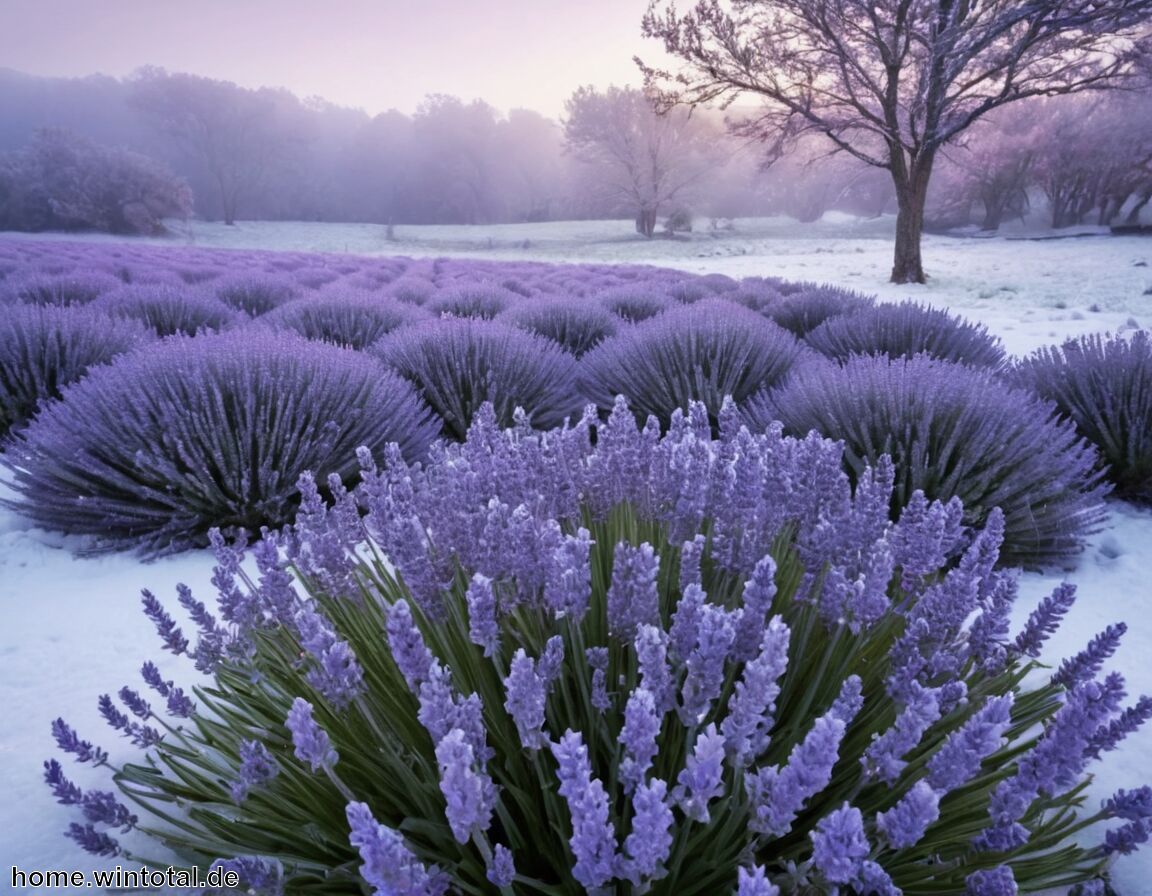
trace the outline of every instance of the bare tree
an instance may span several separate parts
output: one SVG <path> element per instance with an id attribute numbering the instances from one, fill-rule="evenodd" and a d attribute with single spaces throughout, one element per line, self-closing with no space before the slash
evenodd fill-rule
<path id="1" fill-rule="evenodd" d="M 841 150 L 890 172 L 897 196 L 896 242 L 891 280 L 896 283 L 925 281 L 920 247 L 926 197 L 933 166 L 942 148 L 991 110 L 1022 99 L 1118 86 L 1133 78 L 1134 63 L 1149 50 L 1148 29 L 1152 0 L 783 0 L 702 0 L 683 15 L 663 0 L 652 0 L 642 25 L 644 35 L 662 40 L 666 52 L 684 65 L 677 73 L 639 64 L 649 86 L 666 106 L 756 95 L 767 101 L 762 115 L 742 123 L 741 130 L 771 140 L 803 130 L 820 132 Z"/>
<path id="2" fill-rule="evenodd" d="M 270 89 L 248 90 L 233 83 L 180 73 L 169 74 L 161 68 L 143 68 L 133 75 L 131 100 L 160 131 L 176 141 L 203 166 L 218 195 L 222 217 L 227 225 L 233 225 L 242 205 L 260 190 L 273 164 L 283 159 L 295 142 L 291 128 L 279 120 L 282 106 L 295 98 Z"/>
<path id="3" fill-rule="evenodd" d="M 637 231 L 650 238 L 654 234 L 659 210 L 686 195 L 723 162 L 718 152 L 717 133 L 704 120 L 678 108 L 659 116 L 647 97 L 637 89 L 610 87 L 602 93 L 589 86 L 578 89 L 566 103 L 565 135 L 567 148 L 593 171 L 599 188 L 635 212 Z"/>

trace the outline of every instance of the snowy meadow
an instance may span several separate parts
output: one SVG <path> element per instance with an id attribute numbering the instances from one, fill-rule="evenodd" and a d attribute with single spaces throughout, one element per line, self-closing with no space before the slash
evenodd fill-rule
<path id="1" fill-rule="evenodd" d="M 624 221 L 451 228 L 297 224 L 190 225 L 175 239 L 0 239 L 0 354 L 2 670 L 5 863 L 31 869 L 229 862 L 249 884 L 349 891 L 370 854 L 406 870 L 396 892 L 580 892 L 619 885 L 625 892 L 725 893 L 744 888 L 996 893 L 1010 874 L 1027 890 L 1102 892 L 1101 873 L 1120 896 L 1149 893 L 1150 853 L 1125 854 L 1147 835 L 1152 675 L 1148 569 L 1152 562 L 1152 241 L 1086 229 L 1070 240 L 1009 229 L 996 238 L 927 237 L 927 285 L 887 285 L 892 220 L 831 217 L 812 225 L 765 218 L 662 240 L 639 240 Z"/>

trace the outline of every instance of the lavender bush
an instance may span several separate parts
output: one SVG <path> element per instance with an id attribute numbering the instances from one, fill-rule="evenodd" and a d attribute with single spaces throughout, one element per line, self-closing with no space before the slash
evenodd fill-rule
<path id="1" fill-rule="evenodd" d="M 501 320 L 553 340 L 577 357 L 581 357 L 605 339 L 615 334 L 618 328 L 618 321 L 611 313 L 599 305 L 589 302 L 574 302 L 570 299 L 549 297 L 519 302 L 503 314 Z"/>
<path id="2" fill-rule="evenodd" d="M 192 335 L 202 332 L 223 330 L 243 319 L 240 314 L 206 291 L 185 285 L 149 284 L 125 286 L 104 295 L 95 306 L 116 318 L 139 320 L 162 337 L 179 334 Z"/>
<path id="3" fill-rule="evenodd" d="M 1145 503 L 1152 503 L 1152 338 L 1148 331 L 1137 331 L 1128 338 L 1088 336 L 1066 342 L 1063 346 L 1041 349 L 1018 365 L 1016 372 L 1019 381 L 1047 399 L 1055 401 L 1062 414 L 1070 418 L 1079 433 L 1095 446 L 1118 496 Z"/>
<path id="4" fill-rule="evenodd" d="M 240 274 L 223 277 L 211 284 L 217 297 L 231 307 L 251 317 L 259 317 L 299 296 L 299 291 L 290 280 L 273 274 Z"/>
<path id="5" fill-rule="evenodd" d="M 461 318 L 428 321 L 396 332 L 373 348 L 382 359 L 415 384 L 427 402 L 441 418 L 444 434 L 462 439 L 480 405 L 491 401 L 502 423 L 509 424 L 517 407 L 525 410 L 535 426 L 547 429 L 578 413 L 581 405 L 575 387 L 575 360 L 552 341 L 499 322 Z"/>
<path id="6" fill-rule="evenodd" d="M 581 393 L 604 409 L 611 409 L 618 394 L 626 395 L 635 412 L 643 418 L 653 414 L 666 426 L 674 410 L 686 408 L 691 401 L 703 401 L 714 421 L 726 396 L 739 401 L 784 379 L 802 353 L 802 346 L 788 333 L 750 310 L 722 300 L 703 300 L 692 305 L 676 307 L 651 320 L 627 329 L 583 357 L 580 372 Z"/>
<path id="7" fill-rule="evenodd" d="M 293 331 L 307 338 L 328 342 L 356 349 L 363 349 L 377 342 L 393 330 L 426 317 L 419 309 L 395 300 L 364 292 L 341 292 L 296 300 L 276 309 L 265 316 L 263 322 L 276 328 Z"/>
<path id="8" fill-rule="evenodd" d="M 494 283 L 481 281 L 477 282 L 467 282 L 447 288 L 438 292 L 427 301 L 426 306 L 431 313 L 438 316 L 491 319 L 520 299 L 520 295 Z"/>
<path id="9" fill-rule="evenodd" d="M 891 358 L 907 358 L 923 354 L 939 359 L 999 370 L 1005 364 L 1006 354 L 998 339 L 989 334 L 986 327 L 949 314 L 945 310 L 910 302 L 897 304 L 877 304 L 830 318 L 807 334 L 805 342 L 826 356 L 842 362 L 854 354 L 887 355 Z"/>
<path id="10" fill-rule="evenodd" d="M 297 479 L 307 469 L 346 480 L 356 472 L 352 452 L 362 444 L 381 451 L 386 443 L 398 441 L 406 458 L 421 456 L 437 429 L 427 409 L 404 381 L 364 355 L 284 335 L 246 331 L 192 339 L 170 339 L 102 369 L 64 391 L 64 399 L 45 408 L 28 427 L 15 436 L 2 460 L 11 473 L 16 509 L 45 528 L 95 536 L 93 550 L 138 546 L 150 554 L 206 543 L 209 528 L 255 530 L 288 522 L 300 500 Z"/>
<path id="11" fill-rule="evenodd" d="M 778 283 L 779 298 L 765 303 L 760 310 L 767 317 L 802 339 L 827 320 L 867 308 L 873 304 L 873 299 L 855 292 L 826 284 L 802 283 Z"/>
<path id="12" fill-rule="evenodd" d="M 752 398 L 744 410 L 754 428 L 764 429 L 779 419 L 788 432 L 803 434 L 812 430 L 845 443 L 845 463 L 856 476 L 887 453 L 897 467 L 892 509 L 904 507 L 918 489 L 934 500 L 960 499 L 964 504 L 966 525 L 983 525 L 996 507 L 1005 514 L 1004 560 L 1012 564 L 1037 565 L 1068 562 L 1103 519 L 1102 499 L 1107 490 L 1095 468 L 1095 453 L 1078 438 L 1072 426 L 1057 419 L 1054 408 L 1024 390 L 1011 388 L 990 372 L 924 357 L 891 361 L 883 357 L 852 357 L 842 367 L 829 362 L 804 364 L 782 388 Z"/>
<path id="13" fill-rule="evenodd" d="M 665 293 L 645 284 L 616 286 L 595 296 L 602 306 L 626 323 L 636 323 L 657 316 L 673 304 L 673 300 Z"/>
<path id="14" fill-rule="evenodd" d="M 379 469 L 362 450 L 363 484 L 327 508 L 306 476 L 301 514 L 293 529 L 255 545 L 251 575 L 238 552 L 217 541 L 219 606 L 214 612 L 181 587 L 179 602 L 197 630 L 190 637 L 150 592 L 143 605 L 168 650 L 186 656 L 215 682 L 192 697 L 148 663 L 141 670 L 151 698 L 128 686 L 99 700 L 110 727 L 147 750 L 147 761 L 113 768 L 120 793 L 81 789 L 55 759 L 45 763 L 45 779 L 57 800 L 84 815 L 67 833 L 88 851 L 135 857 L 120 833 L 143 832 L 184 856 L 236 870 L 248 892 L 607 894 L 994 894 L 1078 885 L 1102 893 L 1108 860 L 1136 848 L 1152 828 L 1152 789 L 1121 791 L 1097 810 L 1083 811 L 1084 769 L 1152 715 L 1148 697 L 1125 710 L 1122 679 L 1098 671 L 1119 635 L 1112 630 L 1047 678 L 1033 659 L 1075 597 L 1070 585 L 1057 589 L 1014 638 L 1007 629 L 1016 580 L 994 569 L 1004 521 L 994 512 L 983 531 L 965 532 L 958 501 L 941 504 L 916 495 L 898 523 L 888 521 L 893 469 L 885 460 L 850 486 L 835 442 L 738 429 L 730 406 L 716 441 L 702 405 L 676 416 L 662 438 L 654 420 L 641 431 L 622 403 L 602 427 L 590 411 L 575 426 L 545 433 L 497 427 L 491 408 L 480 415 L 465 444 L 440 445 L 425 466 L 406 464 L 391 447 Z M 59 719 L 52 735 L 75 761 L 109 766 L 107 753 Z M 1099 847 L 1077 846 L 1073 834 L 1111 819 Z"/>
<path id="15" fill-rule="evenodd" d="M 116 357 L 148 342 L 151 335 L 140 325 L 119 322 L 89 307 L 72 308 L 38 305 L 17 305 L 3 310 L 5 320 L 0 332 L 0 440 L 32 418 L 40 404 L 59 397 L 64 386 L 79 379 L 92 367 L 110 362 Z"/>
<path id="16" fill-rule="evenodd" d="M 29 274 L 7 280 L 3 287 L 3 296 L 11 301 L 34 304 L 66 306 L 88 304 L 104 294 L 121 286 L 122 282 L 111 274 L 95 272 L 83 273 L 53 274 Z"/>

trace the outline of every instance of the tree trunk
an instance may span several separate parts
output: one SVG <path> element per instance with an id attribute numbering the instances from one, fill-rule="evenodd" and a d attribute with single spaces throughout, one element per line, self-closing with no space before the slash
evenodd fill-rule
<path id="1" fill-rule="evenodd" d="M 1134 226 L 1139 224 L 1141 211 L 1145 208 L 1152 199 L 1152 192 L 1146 192 L 1141 195 L 1139 200 L 1133 205 L 1128 214 L 1125 221 L 1126 224 Z"/>
<path id="2" fill-rule="evenodd" d="M 928 186 L 932 167 L 932 158 L 924 155 L 910 167 L 907 176 L 902 178 L 893 172 L 898 207 L 895 238 L 894 261 L 890 283 L 926 283 L 921 254 L 921 243 Z"/>
<path id="3" fill-rule="evenodd" d="M 648 238 L 652 238 L 655 234 L 657 213 L 656 209 L 642 208 L 638 210 L 635 222 L 635 230 Z"/>

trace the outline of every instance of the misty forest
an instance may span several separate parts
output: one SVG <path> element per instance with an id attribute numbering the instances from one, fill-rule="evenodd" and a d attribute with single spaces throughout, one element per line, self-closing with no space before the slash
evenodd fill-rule
<path id="1" fill-rule="evenodd" d="M 260 0 L 187 9 L 15 0 L 0 25 L 0 524 L 0 763 L 8 793 L 0 812 L 0 878 L 7 890 L 380 896 L 1152 896 L 1152 598 L 1152 0 L 588 0 L 587 9 L 542 9 L 532 0 L 453 5 L 454 31 L 429 44 L 440 8 L 332 0 L 330 14 Z"/>

